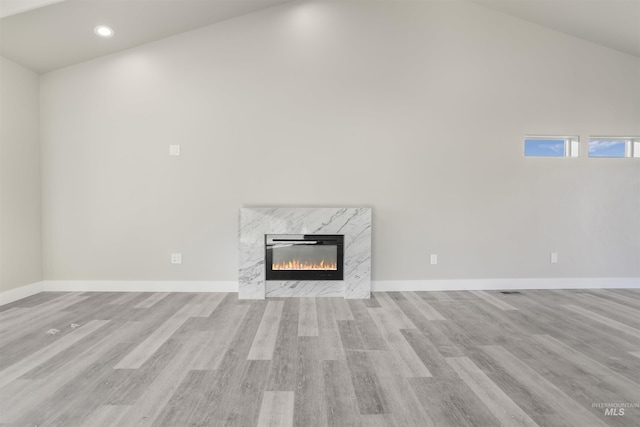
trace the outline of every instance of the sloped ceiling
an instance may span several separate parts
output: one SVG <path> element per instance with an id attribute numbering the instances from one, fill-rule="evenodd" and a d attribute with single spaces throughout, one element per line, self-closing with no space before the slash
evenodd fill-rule
<path id="1" fill-rule="evenodd" d="M 623 52 L 640 57 L 640 0 L 472 0 L 473 2 L 522 19 Z"/>
<path id="2" fill-rule="evenodd" d="M 42 73 L 221 21 L 281 4 L 293 0 L 0 0 L 0 54 L 37 72 Z M 640 58 L 640 0 L 470 0 L 475 3 L 515 17 L 596 43 Z M 107 40 L 93 37 L 93 28 L 101 23 L 113 27 L 117 36 Z M 418 0 L 423 1 L 444 1 L 440 0 Z"/>
<path id="3" fill-rule="evenodd" d="M 0 54 L 39 73 L 45 72 L 163 38 L 290 1 L 286 0 L 69 0 L 46 4 L 47 0 L 39 0 L 44 6 L 0 18 Z M 93 36 L 93 28 L 98 25 L 110 25 L 117 35 L 107 40 Z M 2 0 L 3 10 L 6 3 L 13 3 L 17 0 Z"/>

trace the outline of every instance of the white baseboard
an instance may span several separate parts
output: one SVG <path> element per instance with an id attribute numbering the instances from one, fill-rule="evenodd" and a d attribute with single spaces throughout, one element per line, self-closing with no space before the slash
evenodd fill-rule
<path id="1" fill-rule="evenodd" d="M 6 291 L 0 292 L 0 306 L 34 295 L 43 291 L 44 289 L 44 282 L 40 281 L 32 284 L 27 285 L 12 289 Z"/>
<path id="2" fill-rule="evenodd" d="M 402 291 L 446 291 L 485 290 L 532 289 L 592 289 L 597 288 L 604 289 L 633 288 L 640 288 L 640 278 L 517 278 L 513 279 L 468 279 L 397 281 L 372 281 L 372 292 Z"/>
<path id="3" fill-rule="evenodd" d="M 520 279 L 472 279 L 389 281 L 372 281 L 372 292 L 401 291 L 445 291 L 482 290 L 535 289 L 592 289 L 596 288 L 605 289 L 640 288 L 640 278 L 556 278 Z M 43 281 L 6 291 L 0 293 L 0 306 L 44 291 L 55 292 L 238 292 L 238 281 L 88 281 L 78 280 L 76 281 Z"/>
<path id="4" fill-rule="evenodd" d="M 90 292 L 238 292 L 238 281 L 85 281 L 79 280 L 77 281 L 44 281 L 44 291 Z"/>

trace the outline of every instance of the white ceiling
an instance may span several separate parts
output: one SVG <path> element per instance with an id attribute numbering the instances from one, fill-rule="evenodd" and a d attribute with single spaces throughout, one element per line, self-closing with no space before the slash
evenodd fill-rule
<path id="1" fill-rule="evenodd" d="M 0 0 L 0 54 L 37 72 L 42 73 L 231 18 L 293 0 Z M 470 0 L 476 3 L 525 20 L 639 57 L 640 53 L 640 0 Z M 93 27 L 103 23 L 114 28 L 117 36 L 107 40 L 93 36 Z"/>
<path id="2" fill-rule="evenodd" d="M 476 3 L 525 20 L 623 52 L 640 57 L 640 0 L 470 0 Z"/>
<path id="3" fill-rule="evenodd" d="M 292 0 L 65 0 L 0 0 L 2 13 L 0 21 L 0 54 L 39 73 L 45 72 L 163 38 L 286 2 Z M 93 35 L 93 28 L 101 23 L 114 28 L 115 36 L 110 39 L 102 39 Z M 21 12 L 16 3 L 26 2 L 34 8 Z M 39 8 L 37 2 L 45 5 Z"/>

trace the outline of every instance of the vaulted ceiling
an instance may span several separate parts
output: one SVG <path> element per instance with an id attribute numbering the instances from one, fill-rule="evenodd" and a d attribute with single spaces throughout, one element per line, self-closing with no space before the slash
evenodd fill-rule
<path id="1" fill-rule="evenodd" d="M 45 72 L 156 40 L 245 14 L 282 4 L 294 0 L 0 0 L 0 54 L 39 73 Z M 584 39 L 640 58 L 640 0 L 470 0 L 475 3 L 521 19 Z M 117 36 L 107 41 L 93 36 L 93 27 L 105 23 L 115 29 Z"/>
<path id="2" fill-rule="evenodd" d="M 623 52 L 640 57 L 640 0 L 472 0 L 473 2 L 519 18 Z"/>
<path id="3" fill-rule="evenodd" d="M 39 73 L 45 72 L 143 44 L 290 1 L 286 0 L 55 0 L 1 0 L 2 10 L 18 12 L 0 19 L 0 39 L 2 55 Z M 93 36 L 93 28 L 98 25 L 108 25 L 115 30 L 117 37 L 107 40 Z M 22 12 L 15 5 L 5 9 L 4 5 L 25 1 L 37 7 Z"/>

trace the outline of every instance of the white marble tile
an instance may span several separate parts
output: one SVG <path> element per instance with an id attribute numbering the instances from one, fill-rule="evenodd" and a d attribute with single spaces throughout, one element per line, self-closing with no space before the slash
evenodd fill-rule
<path id="1" fill-rule="evenodd" d="M 344 285 L 344 281 L 266 281 L 266 297 L 286 297 L 293 296 L 316 297 L 343 297 L 345 289 Z"/>
<path id="2" fill-rule="evenodd" d="M 240 212 L 239 225 L 239 299 L 262 299 L 268 296 L 326 296 L 338 294 L 353 299 L 369 298 L 371 285 L 371 209 L 367 208 L 241 208 Z M 341 234 L 345 236 L 344 247 L 344 281 L 285 281 L 269 282 L 269 289 L 265 285 L 265 234 Z"/>

